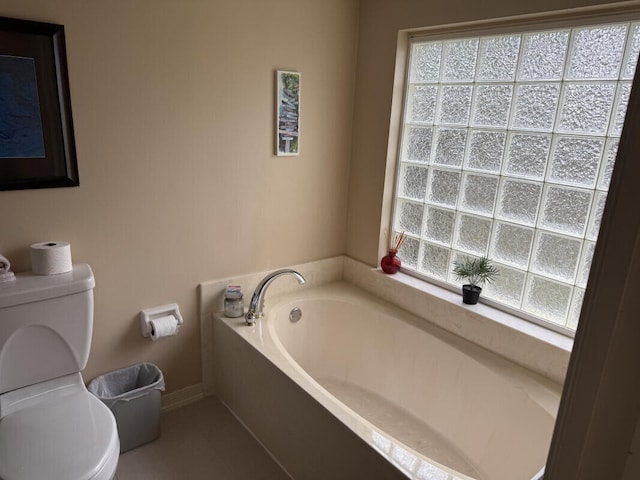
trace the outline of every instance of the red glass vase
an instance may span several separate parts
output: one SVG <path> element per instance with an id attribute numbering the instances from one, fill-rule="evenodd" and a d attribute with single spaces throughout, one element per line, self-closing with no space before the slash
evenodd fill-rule
<path id="1" fill-rule="evenodd" d="M 394 274 L 398 272 L 401 266 L 401 260 L 397 256 L 397 249 L 389 249 L 388 254 L 383 257 L 381 261 L 381 267 L 383 271 L 388 274 Z"/>

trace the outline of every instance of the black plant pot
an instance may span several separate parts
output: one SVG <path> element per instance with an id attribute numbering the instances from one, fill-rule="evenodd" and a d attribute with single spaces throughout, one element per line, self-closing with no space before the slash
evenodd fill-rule
<path id="1" fill-rule="evenodd" d="M 478 286 L 471 286 L 470 284 L 462 285 L 462 291 L 463 303 L 472 305 L 477 304 L 482 290 L 482 288 Z"/>

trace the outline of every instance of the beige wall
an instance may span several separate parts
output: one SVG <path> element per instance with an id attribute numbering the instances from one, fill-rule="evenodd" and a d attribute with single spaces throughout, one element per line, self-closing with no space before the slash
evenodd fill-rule
<path id="1" fill-rule="evenodd" d="M 89 262 L 96 276 L 94 333 L 91 356 L 84 374 L 86 381 L 106 371 L 144 361 L 156 362 L 165 373 L 168 392 L 200 382 L 200 343 L 197 313 L 197 286 L 199 282 L 332 256 L 345 252 L 348 179 L 357 34 L 358 2 L 341 0 L 106 0 L 0 0 L 0 15 L 65 24 L 73 112 L 81 187 L 73 188 L 0 192 L 0 251 L 12 261 L 15 272 L 30 270 L 29 244 L 47 240 L 70 241 L 74 262 Z M 302 123 L 301 154 L 297 157 L 274 157 L 274 70 L 292 69 L 302 73 Z M 141 337 L 137 315 L 141 309 L 177 301 L 186 320 L 179 336 L 154 343 Z"/>
<path id="2" fill-rule="evenodd" d="M 383 194 L 385 173 L 388 167 L 393 172 L 394 165 L 387 166 L 387 153 L 397 40 L 399 30 L 495 18 L 610 3 L 602 0 L 539 0 L 526 2 L 509 0 L 452 0 L 443 2 L 416 0 L 362 0 L 360 8 L 360 22 L 358 48 L 358 59 L 349 194 L 347 254 L 361 261 L 375 266 L 379 260 L 379 242 L 381 229 L 388 226 L 383 218 Z"/>

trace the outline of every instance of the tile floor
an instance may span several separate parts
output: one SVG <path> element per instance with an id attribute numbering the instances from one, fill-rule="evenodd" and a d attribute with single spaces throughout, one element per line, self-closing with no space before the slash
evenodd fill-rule
<path id="1" fill-rule="evenodd" d="M 202 479 L 229 480 L 292 480 L 288 476 L 222 404 L 213 396 L 179 409 L 171 411 L 161 416 L 161 435 L 157 440 L 129 451 L 120 456 L 116 480 L 198 480 Z"/>

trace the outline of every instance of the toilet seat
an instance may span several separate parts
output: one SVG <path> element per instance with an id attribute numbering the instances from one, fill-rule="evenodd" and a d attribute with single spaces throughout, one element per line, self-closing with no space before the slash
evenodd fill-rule
<path id="1" fill-rule="evenodd" d="M 110 410 L 98 399 L 87 391 L 82 382 L 68 382 L 34 397 L 26 395 L 21 402 L 24 406 L 13 411 L 0 419 L 0 477 L 4 480 L 30 480 L 39 479 L 62 480 L 110 480 L 115 474 L 119 453 L 119 443 L 115 420 Z"/>

